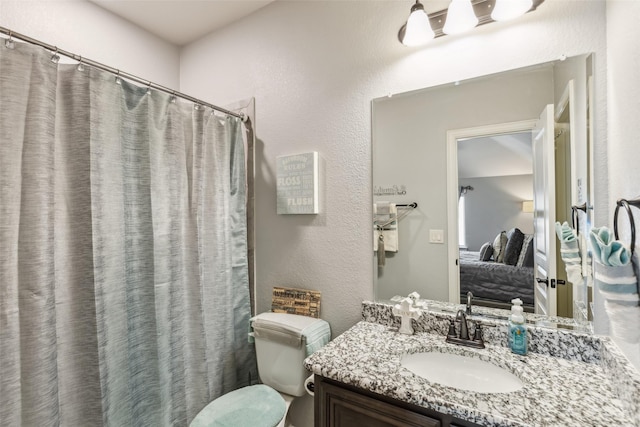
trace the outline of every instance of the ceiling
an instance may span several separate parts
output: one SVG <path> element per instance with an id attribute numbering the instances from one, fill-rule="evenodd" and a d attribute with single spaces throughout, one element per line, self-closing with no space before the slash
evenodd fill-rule
<path id="1" fill-rule="evenodd" d="M 190 43 L 214 31 L 245 17 L 276 0 L 87 0 L 125 19 L 164 40 L 177 46 L 182 46 Z M 424 5 L 425 11 L 429 13 L 446 8 L 451 0 L 431 0 Z M 405 7 L 408 15 L 413 0 L 398 1 L 398 7 Z M 314 1 L 312 0 L 290 0 L 294 1 Z M 373 0 L 360 0 L 364 2 Z"/>
<path id="2" fill-rule="evenodd" d="M 528 175 L 533 174 L 532 145 L 532 137 L 531 132 L 523 132 L 474 138 L 458 141 L 458 174 L 460 178 L 473 178 L 499 176 Z"/>
<path id="3" fill-rule="evenodd" d="M 180 46 L 190 43 L 214 31 L 238 20 L 273 2 L 275 0 L 88 0 L 93 3 L 125 19 L 168 42 Z"/>

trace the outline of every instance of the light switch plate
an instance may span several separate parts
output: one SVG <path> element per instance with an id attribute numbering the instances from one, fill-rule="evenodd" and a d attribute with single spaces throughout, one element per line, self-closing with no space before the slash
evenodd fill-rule
<path id="1" fill-rule="evenodd" d="M 444 232 L 443 230 L 435 229 L 430 229 L 429 232 L 429 239 L 430 243 L 443 244 L 444 242 Z"/>

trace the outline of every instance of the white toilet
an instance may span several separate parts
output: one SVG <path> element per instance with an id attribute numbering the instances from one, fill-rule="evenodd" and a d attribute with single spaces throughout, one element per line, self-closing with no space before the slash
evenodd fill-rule
<path id="1" fill-rule="evenodd" d="M 328 323 L 324 320 L 298 315 L 267 312 L 255 316 L 251 321 L 255 343 L 259 377 L 262 384 L 244 387 L 219 397 L 203 408 L 191 422 L 190 427 L 284 427 L 289 408 L 293 400 L 307 395 L 305 381 L 309 375 L 303 366 L 303 360 L 330 340 L 330 329 Z"/>

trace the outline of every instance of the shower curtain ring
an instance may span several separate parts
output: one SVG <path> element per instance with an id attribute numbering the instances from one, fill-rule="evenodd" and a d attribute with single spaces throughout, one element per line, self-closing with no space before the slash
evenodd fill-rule
<path id="1" fill-rule="evenodd" d="M 170 98 L 170 103 L 176 103 L 176 98 L 175 91 L 173 91 Z"/>
<path id="2" fill-rule="evenodd" d="M 82 58 L 82 56 L 79 56 L 79 62 L 76 68 L 78 72 L 79 71 L 81 72 L 85 70 Z"/>
<path id="3" fill-rule="evenodd" d="M 15 47 L 15 43 L 12 38 L 12 31 L 9 32 L 9 37 L 5 42 L 5 47 L 9 49 L 14 49 Z"/>
<path id="4" fill-rule="evenodd" d="M 151 81 L 148 81 L 147 87 L 146 94 L 151 94 L 151 83 L 152 85 Z"/>
<path id="5" fill-rule="evenodd" d="M 58 63 L 60 59 L 60 57 L 58 54 L 58 50 L 59 50 L 57 46 L 56 46 L 52 56 L 50 59 L 50 61 L 54 63 Z"/>
<path id="6" fill-rule="evenodd" d="M 120 77 L 120 70 L 117 70 L 116 76 L 115 80 L 116 84 L 120 85 L 122 82 L 122 81 Z"/>

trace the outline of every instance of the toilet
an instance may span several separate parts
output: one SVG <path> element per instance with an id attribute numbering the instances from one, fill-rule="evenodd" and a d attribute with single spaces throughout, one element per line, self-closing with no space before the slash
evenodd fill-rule
<path id="1" fill-rule="evenodd" d="M 262 384 L 244 387 L 217 398 L 200 411 L 192 421 L 189 427 L 284 427 L 290 406 L 307 394 L 305 383 L 309 375 L 302 364 L 305 358 L 330 341 L 330 328 L 326 321 L 305 316 L 283 313 L 265 312 L 250 319 L 253 332 L 249 333 L 255 340 L 258 373 Z"/>

